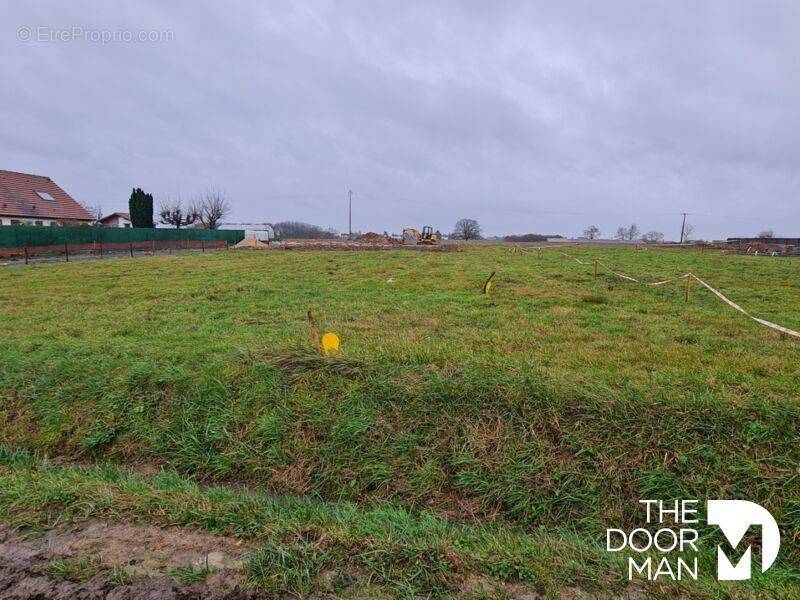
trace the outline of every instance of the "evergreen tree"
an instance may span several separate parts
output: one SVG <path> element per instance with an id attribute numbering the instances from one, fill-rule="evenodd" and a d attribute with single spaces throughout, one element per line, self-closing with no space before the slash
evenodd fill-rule
<path id="1" fill-rule="evenodd" d="M 153 196 L 144 192 L 139 188 L 134 188 L 131 194 L 129 202 L 129 211 L 133 228 L 154 228 L 153 211 Z"/>

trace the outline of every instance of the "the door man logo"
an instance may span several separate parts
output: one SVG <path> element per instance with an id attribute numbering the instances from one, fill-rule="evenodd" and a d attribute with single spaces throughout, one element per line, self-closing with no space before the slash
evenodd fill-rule
<path id="1" fill-rule="evenodd" d="M 633 579 L 635 572 L 649 580 L 664 578 L 680 580 L 685 576 L 697 580 L 699 567 L 697 542 L 699 538 L 698 500 L 677 500 L 670 502 L 658 500 L 639 500 L 646 508 L 646 522 L 651 528 L 636 528 L 629 532 L 619 529 L 606 529 L 607 551 L 612 552 L 631 551 L 640 555 L 647 552 L 651 556 L 628 556 L 628 578 Z M 766 509 L 752 502 L 739 500 L 709 500 L 707 504 L 707 521 L 709 525 L 717 526 L 725 537 L 729 548 L 733 552 L 741 552 L 740 545 L 748 529 L 754 526 L 761 528 L 761 571 L 766 572 L 776 560 L 780 545 L 780 534 L 776 521 Z M 717 545 L 717 579 L 722 580 L 745 580 L 750 578 L 752 565 L 752 548 L 748 545 L 737 562 L 733 565 L 722 545 Z M 652 553 L 664 555 L 659 559 L 654 557 Z M 652 525 L 660 525 L 654 532 Z"/>
<path id="2" fill-rule="evenodd" d="M 707 508 L 709 524 L 718 526 L 733 548 L 737 548 L 749 527 L 753 525 L 760 525 L 762 545 L 761 572 L 766 572 L 772 565 L 777 557 L 780 545 L 780 534 L 776 521 L 768 511 L 759 505 L 752 502 L 739 500 L 709 500 Z M 749 545 L 737 564 L 733 566 L 722 547 L 717 545 L 718 580 L 745 580 L 751 578 L 752 550 Z"/>

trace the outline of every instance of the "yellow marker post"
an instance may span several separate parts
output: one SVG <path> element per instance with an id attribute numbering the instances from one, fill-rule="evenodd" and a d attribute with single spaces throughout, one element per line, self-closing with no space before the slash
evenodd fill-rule
<path id="1" fill-rule="evenodd" d="M 492 280 L 495 275 L 495 272 L 492 272 L 484 284 L 483 289 L 483 293 L 484 295 L 488 295 L 490 294 L 493 287 L 493 283 Z"/>
<path id="2" fill-rule="evenodd" d="M 339 336 L 334 333 L 328 332 L 322 336 L 321 341 L 321 345 L 324 355 L 328 356 L 337 354 L 339 350 L 340 344 Z"/>

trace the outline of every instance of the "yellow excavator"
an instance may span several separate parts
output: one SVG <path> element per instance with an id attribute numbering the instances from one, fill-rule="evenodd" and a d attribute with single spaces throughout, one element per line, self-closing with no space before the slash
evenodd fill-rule
<path id="1" fill-rule="evenodd" d="M 403 244 L 409 244 L 432 245 L 438 243 L 438 237 L 436 233 L 434 233 L 432 227 L 427 225 L 423 227 L 421 232 L 415 228 L 403 228 Z"/>

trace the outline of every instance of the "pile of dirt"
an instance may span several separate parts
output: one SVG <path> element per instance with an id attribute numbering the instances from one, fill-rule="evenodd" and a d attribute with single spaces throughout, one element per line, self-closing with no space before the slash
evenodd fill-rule
<path id="1" fill-rule="evenodd" d="M 258 597 L 254 592 L 241 589 L 242 556 L 247 549 L 239 540 L 179 529 L 163 529 L 147 526 L 92 522 L 78 527 L 50 531 L 43 536 L 24 536 L 10 529 L 0 529 L 0 598 L 57 600 L 79 598 L 113 598 L 120 600 L 217 598 L 229 600 Z M 208 573 L 204 581 L 182 583 L 168 576 L 177 569 L 206 569 Z"/>
<path id="2" fill-rule="evenodd" d="M 232 247 L 235 249 L 265 249 L 269 247 L 268 243 L 266 243 L 254 237 L 247 237 Z"/>
<path id="3" fill-rule="evenodd" d="M 375 244 L 393 244 L 400 243 L 400 241 L 388 236 L 381 235 L 374 232 L 368 232 L 356 238 L 356 241 L 360 243 Z"/>

